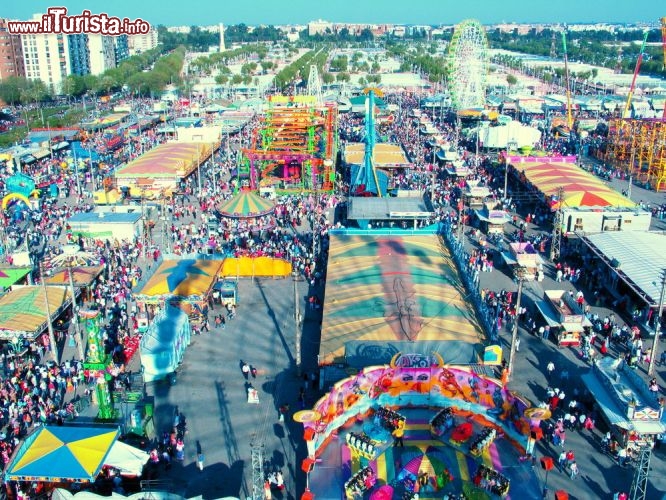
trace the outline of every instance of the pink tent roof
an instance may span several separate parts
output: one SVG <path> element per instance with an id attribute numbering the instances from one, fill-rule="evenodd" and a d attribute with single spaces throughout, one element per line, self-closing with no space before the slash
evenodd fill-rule
<path id="1" fill-rule="evenodd" d="M 513 164 L 518 171 L 524 174 L 528 181 L 547 196 L 557 197 L 559 188 L 563 187 L 564 191 L 563 201 L 565 206 L 570 207 L 623 207 L 634 208 L 636 204 L 608 186 L 598 178 L 583 170 L 574 163 L 564 162 L 522 162 Z"/>

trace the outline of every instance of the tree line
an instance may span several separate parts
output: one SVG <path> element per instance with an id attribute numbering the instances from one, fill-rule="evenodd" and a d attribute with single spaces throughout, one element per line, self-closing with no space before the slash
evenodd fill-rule
<path id="1" fill-rule="evenodd" d="M 181 71 L 184 59 L 185 49 L 180 47 L 167 54 L 163 54 L 163 47 L 159 47 L 133 56 L 121 62 L 117 67 L 109 69 L 100 75 L 69 75 L 63 81 L 60 89 L 51 89 L 41 80 L 30 80 L 24 77 L 11 77 L 0 81 L 0 99 L 10 105 L 49 101 L 58 95 L 70 98 L 78 98 L 85 94 L 102 95 L 117 91 L 124 90 L 137 95 L 155 95 L 160 92 L 169 84 L 179 84 Z"/>
<path id="2" fill-rule="evenodd" d="M 312 50 L 307 52 L 281 70 L 275 77 L 274 82 L 275 86 L 278 90 L 283 91 L 292 84 L 302 81 L 307 81 L 309 75 L 310 67 L 313 65 L 317 66 L 320 75 L 324 75 L 324 69 L 328 59 L 328 49 L 324 48 Z"/>
<path id="3" fill-rule="evenodd" d="M 179 46 L 184 46 L 189 49 L 196 52 L 207 52 L 210 47 L 215 47 L 219 46 L 219 33 L 215 33 L 203 30 L 197 26 L 191 26 L 188 33 L 181 33 L 169 32 L 165 26 L 159 25 L 157 28 L 159 41 L 164 46 L 165 50 L 172 50 Z M 229 45 L 237 43 L 275 42 L 285 40 L 286 36 L 283 32 L 271 25 L 267 26 L 259 26 L 251 28 L 246 25 L 242 24 L 225 26 L 224 36 L 225 44 Z"/>
<path id="4" fill-rule="evenodd" d="M 567 54 L 569 60 L 608 68 L 617 68 L 623 73 L 633 73 L 640 50 L 643 31 L 637 29 L 612 32 L 603 30 L 568 31 L 567 36 Z M 561 60 L 564 53 L 561 32 L 551 29 L 533 30 L 521 35 L 515 30 L 508 32 L 497 30 L 487 30 L 488 41 L 491 47 L 545 57 L 552 55 Z M 648 41 L 656 45 L 647 45 L 640 73 L 666 77 L 660 29 L 648 30 Z"/>

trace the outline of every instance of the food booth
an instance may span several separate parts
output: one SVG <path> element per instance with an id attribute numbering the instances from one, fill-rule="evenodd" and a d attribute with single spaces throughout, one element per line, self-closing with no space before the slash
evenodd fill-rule
<path id="1" fill-rule="evenodd" d="M 585 316 L 582 307 L 576 303 L 575 297 L 569 292 L 565 290 L 544 290 L 544 299 L 535 302 L 537 308 L 548 325 L 557 332 L 556 335 L 558 346 L 581 346 L 580 334 L 593 325 Z"/>
<path id="2" fill-rule="evenodd" d="M 528 242 L 516 242 L 509 244 L 509 250 L 502 252 L 503 259 L 512 270 L 515 276 L 516 269 L 521 269 L 523 273 L 523 279 L 528 280 L 536 280 L 541 281 L 543 278 L 542 268 L 543 264 L 543 260 L 534 246 Z"/>
<path id="3" fill-rule="evenodd" d="M 467 200 L 468 206 L 472 208 L 479 207 L 483 207 L 486 199 L 491 195 L 490 189 L 486 186 L 479 186 L 479 180 L 467 180 L 465 190 L 464 188 L 463 194 Z"/>
<path id="4" fill-rule="evenodd" d="M 474 211 L 481 224 L 481 229 L 487 234 L 504 234 L 504 225 L 509 222 L 510 218 L 506 211 L 501 209 L 495 209 L 495 203 L 484 203 L 482 208 Z"/>

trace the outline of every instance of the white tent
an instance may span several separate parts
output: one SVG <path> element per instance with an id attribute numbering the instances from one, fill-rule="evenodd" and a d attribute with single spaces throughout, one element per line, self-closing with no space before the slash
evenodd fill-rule
<path id="1" fill-rule="evenodd" d="M 142 450 L 129 445 L 120 441 L 115 441 L 105 460 L 105 465 L 113 467 L 119 470 L 122 475 L 131 476 L 140 476 L 143 470 L 144 465 L 148 462 L 149 454 Z"/>
<path id="2" fill-rule="evenodd" d="M 129 496 L 125 496 L 118 493 L 114 492 L 109 496 L 102 496 L 89 491 L 83 491 L 73 494 L 68 490 L 60 488 L 53 489 L 51 500 L 143 500 L 149 496 L 153 500 L 184 500 L 183 496 L 168 492 L 151 490 L 150 493 L 140 492 Z"/>
<path id="3" fill-rule="evenodd" d="M 516 121 L 512 121 L 504 125 L 496 126 L 488 126 L 480 129 L 479 134 L 479 139 L 482 146 L 486 148 L 502 149 L 506 148 L 508 144 L 514 142 L 517 148 L 529 146 L 533 146 L 539 142 L 541 138 L 541 132 L 536 128 L 523 125 Z"/>

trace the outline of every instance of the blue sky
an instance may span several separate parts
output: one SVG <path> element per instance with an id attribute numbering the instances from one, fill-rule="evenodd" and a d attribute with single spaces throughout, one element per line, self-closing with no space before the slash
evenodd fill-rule
<path id="1" fill-rule="evenodd" d="M 486 24 L 502 22 L 545 22 L 552 23 L 569 22 L 657 22 L 660 16 L 666 14 L 659 6 L 664 4 L 656 0 L 475 0 L 241 0 L 108 0 L 104 2 L 92 2 L 88 0 L 7 0 L 0 8 L 0 16 L 12 19 L 28 19 L 35 13 L 44 13 L 49 6 L 66 6 L 71 14 L 79 14 L 85 7 L 95 13 L 104 12 L 113 16 L 144 19 L 152 24 L 179 25 L 207 25 L 222 22 L 226 24 L 298 24 L 320 18 L 336 22 L 423 24 L 452 24 L 468 18 L 475 18 Z"/>

